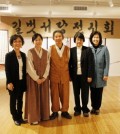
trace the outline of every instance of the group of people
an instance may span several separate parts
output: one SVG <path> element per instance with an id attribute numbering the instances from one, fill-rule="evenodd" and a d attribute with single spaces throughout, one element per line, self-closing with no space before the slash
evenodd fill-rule
<path id="1" fill-rule="evenodd" d="M 61 117 L 68 119 L 72 119 L 72 116 L 68 113 L 69 105 L 69 81 L 72 81 L 75 104 L 74 111 L 74 116 L 78 116 L 83 112 L 83 117 L 88 117 L 90 112 L 97 115 L 100 113 L 100 109 L 102 101 L 102 97 L 103 89 L 106 84 L 108 78 L 109 66 L 109 52 L 106 46 L 102 44 L 102 36 L 100 32 L 96 31 L 92 32 L 90 36 L 90 40 L 91 46 L 87 47 L 83 46 L 85 39 L 84 35 L 80 32 L 77 32 L 74 36 L 74 42 L 76 43 L 76 47 L 70 48 L 63 44 L 64 35 L 61 30 L 57 30 L 53 32 L 53 39 L 55 42 L 55 44 L 49 47 L 48 51 L 42 48 L 43 38 L 41 34 L 35 33 L 32 37 L 32 41 L 35 46 L 28 51 L 27 57 L 20 49 L 24 43 L 24 40 L 22 36 L 16 34 L 11 36 L 10 40 L 10 44 L 13 48 L 12 52 L 7 53 L 5 59 L 6 85 L 9 92 L 10 98 L 10 110 L 14 123 L 19 126 L 27 120 L 28 123 L 33 124 L 37 124 L 41 121 L 49 120 L 53 120 L 59 116 L 59 111 L 61 111 Z M 23 92 L 26 92 L 25 97 L 25 105 L 24 120 L 22 116 L 23 98 Z M 91 92 L 91 102 L 92 110 L 88 109 L 89 87 Z M 50 116 L 50 97 L 51 99 L 51 109 L 52 113 Z"/>

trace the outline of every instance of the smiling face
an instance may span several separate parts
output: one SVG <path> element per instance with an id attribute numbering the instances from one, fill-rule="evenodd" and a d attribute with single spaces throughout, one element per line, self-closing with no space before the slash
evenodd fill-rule
<path id="1" fill-rule="evenodd" d="M 40 36 L 37 36 L 37 37 L 33 42 L 35 46 L 36 48 L 37 46 L 37 48 L 42 46 L 42 41 L 43 41 Z"/>
<path id="2" fill-rule="evenodd" d="M 98 34 L 96 34 L 92 37 L 92 41 L 94 45 L 94 46 L 98 46 L 100 41 L 100 38 Z"/>
<path id="3" fill-rule="evenodd" d="M 63 35 L 59 32 L 57 32 L 55 33 L 53 38 L 56 44 L 56 45 L 61 44 L 62 44 L 62 40 L 64 39 Z"/>
<path id="4" fill-rule="evenodd" d="M 21 38 L 17 37 L 19 38 L 17 38 L 14 40 L 13 41 L 12 47 L 13 47 L 15 51 L 20 51 L 20 49 L 22 46 L 22 42 Z"/>

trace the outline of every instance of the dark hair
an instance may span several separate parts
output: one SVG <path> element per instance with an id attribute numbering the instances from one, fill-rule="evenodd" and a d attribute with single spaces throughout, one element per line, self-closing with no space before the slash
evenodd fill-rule
<path id="1" fill-rule="evenodd" d="M 74 43 L 76 43 L 76 38 L 79 38 L 83 40 L 83 42 L 85 42 L 85 38 L 83 34 L 82 33 L 78 31 L 78 32 L 75 33 L 74 38 Z"/>
<path id="2" fill-rule="evenodd" d="M 102 43 L 102 36 L 100 32 L 98 31 L 94 31 L 90 34 L 90 38 L 89 39 L 91 44 L 94 45 L 94 43 L 92 41 L 93 36 L 97 34 L 98 35 L 99 35 L 100 40 L 98 45 L 101 45 Z"/>
<path id="3" fill-rule="evenodd" d="M 17 39 L 18 38 L 20 38 L 22 42 L 22 46 L 24 44 L 24 40 L 22 36 L 17 34 L 15 34 L 11 36 L 10 39 L 10 45 L 12 46 L 13 45 L 13 41 Z"/>
<path id="4" fill-rule="evenodd" d="M 64 39 L 64 35 L 62 30 L 55 30 L 53 33 L 53 39 L 56 33 L 60 33 Z"/>
<path id="5" fill-rule="evenodd" d="M 34 42 L 34 40 L 38 37 L 40 37 L 42 41 L 43 39 L 43 38 L 41 34 L 37 33 L 35 33 L 32 37 L 32 42 Z"/>

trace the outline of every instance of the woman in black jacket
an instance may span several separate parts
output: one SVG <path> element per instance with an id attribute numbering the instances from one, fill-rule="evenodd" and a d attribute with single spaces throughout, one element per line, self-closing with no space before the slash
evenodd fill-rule
<path id="1" fill-rule="evenodd" d="M 90 111 L 87 105 L 88 105 L 89 91 L 89 85 L 92 81 L 94 70 L 94 58 L 91 49 L 89 47 L 83 46 L 84 41 L 85 43 L 85 38 L 83 34 L 79 32 L 77 32 L 74 36 L 74 41 L 76 44 L 76 46 L 70 49 L 70 53 L 69 68 L 70 77 L 72 81 L 74 94 L 75 104 L 74 111 L 74 116 L 77 116 L 81 114 L 81 110 L 83 112 L 83 116 L 86 117 L 90 116 L 89 115 L 89 111 Z M 80 101 L 80 99 L 82 101 L 82 105 Z"/>
<path id="2" fill-rule="evenodd" d="M 5 60 L 5 64 L 6 80 L 6 85 L 9 92 L 10 98 L 10 111 L 12 115 L 12 117 L 14 121 L 15 125 L 22 125 L 20 124 L 25 122 L 24 121 L 22 117 L 22 113 L 23 99 L 23 93 L 26 89 L 26 57 L 25 53 L 21 52 L 20 49 L 24 43 L 24 40 L 22 36 L 20 35 L 14 34 L 16 35 L 12 35 L 10 39 L 10 44 L 13 48 L 14 49 L 10 52 L 6 54 Z"/>

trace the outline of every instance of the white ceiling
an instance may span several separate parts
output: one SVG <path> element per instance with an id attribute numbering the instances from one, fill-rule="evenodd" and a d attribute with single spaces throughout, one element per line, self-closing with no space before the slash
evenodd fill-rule
<path id="1" fill-rule="evenodd" d="M 0 16 L 11 16 L 30 17 L 56 17 L 77 18 L 120 18 L 120 0 L 0 0 Z M 114 7 L 110 7 L 110 3 L 113 2 Z M 74 9 L 75 7 L 80 10 L 76 10 Z"/>

